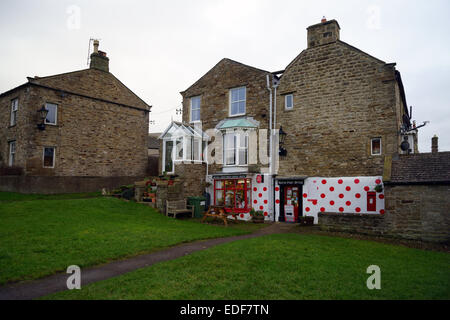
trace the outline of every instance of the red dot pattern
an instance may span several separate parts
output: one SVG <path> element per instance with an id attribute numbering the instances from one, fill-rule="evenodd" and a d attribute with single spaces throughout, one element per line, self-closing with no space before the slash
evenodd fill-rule
<path id="1" fill-rule="evenodd" d="M 265 187 L 264 186 L 263 191 L 267 191 L 267 187 Z"/>
<path id="2" fill-rule="evenodd" d="M 366 201 L 366 192 L 372 191 L 376 184 L 382 184 L 381 178 L 373 179 L 365 178 L 355 178 L 351 179 L 347 178 L 334 179 L 336 178 L 318 179 L 310 182 L 304 185 L 303 189 L 304 193 L 302 195 L 304 199 L 303 202 L 304 212 L 312 213 L 323 212 L 345 212 L 368 213 L 365 211 Z M 385 194 L 378 194 L 377 207 L 377 211 L 381 214 L 385 214 L 384 205 L 384 201 L 378 202 L 385 199 Z M 276 204 L 280 205 L 281 199 L 276 199 Z M 279 192 L 281 188 L 277 186 L 274 191 Z M 268 205 L 268 200 L 263 200 L 264 204 Z M 261 190 L 267 190 L 267 187 Z M 314 187 L 311 183 L 315 183 Z M 257 194 L 261 198 L 261 194 Z"/>
<path id="3" fill-rule="evenodd" d="M 264 212 L 264 216 L 268 216 L 268 212 Z"/>
<path id="4" fill-rule="evenodd" d="M 268 200 L 264 200 L 264 204 L 267 204 L 268 202 Z"/>

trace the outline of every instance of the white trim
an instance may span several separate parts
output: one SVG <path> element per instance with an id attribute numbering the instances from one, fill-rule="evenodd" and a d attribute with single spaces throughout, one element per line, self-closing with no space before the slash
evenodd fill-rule
<path id="1" fill-rule="evenodd" d="M 378 156 L 382 155 L 382 139 L 381 137 L 377 137 L 375 138 L 371 138 L 371 145 L 370 143 L 371 151 L 371 155 L 374 156 Z M 379 140 L 380 142 L 380 152 L 378 153 L 373 153 L 373 141 L 375 140 Z"/>
<path id="2" fill-rule="evenodd" d="M 43 168 L 54 168 L 55 166 L 56 151 L 56 147 L 52 146 L 44 146 L 43 149 L 43 159 L 42 157 L 43 163 Z M 45 149 L 53 149 L 53 157 L 52 166 L 45 166 Z"/>
<path id="3" fill-rule="evenodd" d="M 293 94 L 286 94 L 285 97 L 285 110 L 293 110 L 294 105 Z M 292 100 L 292 104 L 290 108 L 289 109 L 287 102 L 287 98 L 290 96 Z"/>
<path id="4" fill-rule="evenodd" d="M 47 110 L 47 105 L 51 105 L 55 106 L 55 121 L 54 123 L 50 122 L 47 122 L 47 119 L 44 120 L 44 123 L 49 125 L 55 125 L 56 127 L 58 120 L 57 122 L 58 114 L 58 104 L 53 103 L 49 102 L 47 102 L 45 103 L 45 107 Z"/>
<path id="5" fill-rule="evenodd" d="M 233 117 L 242 116 L 246 114 L 246 107 L 247 93 L 246 86 L 239 86 L 241 87 L 237 87 L 229 89 L 229 117 Z M 244 113 L 242 113 L 232 114 L 232 95 L 232 91 L 238 89 L 242 89 L 240 88 L 244 88 L 245 92 L 245 100 L 238 100 L 234 102 L 240 102 L 244 101 Z"/>

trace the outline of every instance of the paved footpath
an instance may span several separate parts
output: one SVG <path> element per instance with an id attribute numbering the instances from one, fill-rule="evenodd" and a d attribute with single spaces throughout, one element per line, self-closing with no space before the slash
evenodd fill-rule
<path id="1" fill-rule="evenodd" d="M 206 240 L 203 240 L 185 244 L 178 245 L 171 248 L 148 254 L 141 255 L 124 260 L 114 261 L 110 263 L 98 266 L 81 269 L 81 286 L 114 277 L 161 262 L 171 260 L 218 245 L 234 241 L 258 237 L 270 234 L 291 232 L 293 225 L 275 223 L 270 226 L 263 228 L 251 234 Z M 28 300 L 37 298 L 61 291 L 67 290 L 66 282 L 70 274 L 64 273 L 60 273 L 51 276 L 27 282 L 14 283 L 0 287 L 0 300 Z"/>

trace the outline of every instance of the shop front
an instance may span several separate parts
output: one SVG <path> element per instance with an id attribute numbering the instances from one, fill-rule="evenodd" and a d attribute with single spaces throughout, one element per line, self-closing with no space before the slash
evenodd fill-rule
<path id="1" fill-rule="evenodd" d="M 242 220 L 247 220 L 251 219 L 250 212 L 252 208 L 256 210 L 262 211 L 266 219 L 270 219 L 270 205 L 271 205 L 269 188 L 270 180 L 262 174 L 254 174 L 247 173 L 243 174 L 224 174 L 212 175 L 211 197 L 213 205 L 224 206 L 227 212 L 239 213 L 238 218 Z"/>

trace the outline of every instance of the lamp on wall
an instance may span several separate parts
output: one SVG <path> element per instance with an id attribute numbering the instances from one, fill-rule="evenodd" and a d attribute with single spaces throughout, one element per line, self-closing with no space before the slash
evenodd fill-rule
<path id="1" fill-rule="evenodd" d="M 49 111 L 45 108 L 44 104 L 41 108 L 41 109 L 38 110 L 40 121 L 37 126 L 40 130 L 45 130 L 45 120 Z"/>
<path id="2" fill-rule="evenodd" d="M 287 151 L 284 147 L 284 144 L 287 133 L 283 131 L 282 126 L 280 126 L 279 133 L 279 155 L 284 157 L 285 156 L 287 155 Z"/>

